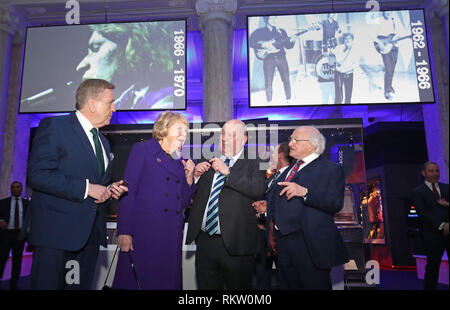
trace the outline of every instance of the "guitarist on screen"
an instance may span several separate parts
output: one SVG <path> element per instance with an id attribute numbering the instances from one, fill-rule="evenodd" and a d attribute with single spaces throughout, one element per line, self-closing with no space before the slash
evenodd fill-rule
<path id="1" fill-rule="evenodd" d="M 293 38 L 289 37 L 284 29 L 277 27 L 275 22 L 276 16 L 263 16 L 264 27 L 256 29 L 249 37 L 249 46 L 255 49 L 256 57 L 263 60 L 263 66 L 265 85 L 265 89 L 267 104 L 271 104 L 272 100 L 273 89 L 272 85 L 274 77 L 275 69 L 278 69 L 282 81 L 284 86 L 284 90 L 287 103 L 289 103 L 291 98 L 291 89 L 289 77 L 289 69 L 285 49 L 290 49 L 294 46 L 296 37 Z"/>
<path id="2" fill-rule="evenodd" d="M 398 46 L 396 45 L 398 41 L 408 37 L 399 37 L 401 27 L 400 21 L 393 14 L 393 12 L 383 10 L 379 25 L 377 25 L 377 31 L 374 43 L 376 50 L 381 54 L 384 66 L 384 95 L 387 100 L 391 100 L 395 92 L 394 88 L 392 86 L 393 78 L 398 57 Z"/>

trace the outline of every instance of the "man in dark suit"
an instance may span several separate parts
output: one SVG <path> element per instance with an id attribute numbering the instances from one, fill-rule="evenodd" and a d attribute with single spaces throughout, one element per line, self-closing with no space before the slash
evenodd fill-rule
<path id="1" fill-rule="evenodd" d="M 274 262 L 276 263 L 275 247 L 274 245 L 273 234 L 269 236 L 266 232 L 266 224 L 267 200 L 271 200 L 267 194 L 264 200 L 254 202 L 252 205 L 257 213 L 259 233 L 260 237 L 259 246 L 255 261 L 256 269 L 256 289 L 270 289 L 271 287 L 272 266 Z M 289 166 L 293 159 L 289 154 L 290 150 L 288 143 L 280 143 L 274 150 L 271 156 L 271 163 L 275 168 L 267 181 L 267 186 L 266 193 L 268 194 L 272 193 L 271 188 L 275 185 L 278 178 Z M 269 243 L 272 251 L 269 251 L 268 244 Z"/>
<path id="2" fill-rule="evenodd" d="M 22 228 L 26 227 L 25 220 L 28 210 L 28 200 L 21 197 L 22 190 L 23 188 L 21 183 L 15 180 L 11 185 L 11 197 L 0 200 L 0 279 L 2 278 L 5 265 L 11 250 L 12 254 L 12 265 L 10 285 L 11 290 L 15 290 L 17 287 L 17 283 L 20 276 L 23 251 L 25 241 L 19 235 Z"/>
<path id="3" fill-rule="evenodd" d="M 427 259 L 427 263 L 425 273 L 424 289 L 429 290 L 436 289 L 439 273 L 439 269 L 442 256 L 446 249 L 449 254 L 449 184 L 442 183 L 438 182 L 440 178 L 440 173 L 439 166 L 433 162 L 427 162 L 423 167 L 422 171 L 425 181 L 413 190 L 413 203 L 423 224 L 423 235 Z"/>
<path id="4" fill-rule="evenodd" d="M 333 219 L 335 213 L 343 208 L 345 178 L 342 168 L 321 155 L 325 148 L 325 139 L 319 131 L 312 127 L 298 127 L 289 138 L 290 156 L 294 157 L 294 162 L 281 174 L 276 185 L 270 188 L 270 196 L 267 213 L 268 231 L 273 225 L 273 232 L 275 239 L 280 285 L 280 289 L 331 289 L 330 271 L 331 267 L 341 265 L 348 261 L 343 241 Z"/>
<path id="5" fill-rule="evenodd" d="M 195 240 L 197 246 L 195 263 L 198 288 L 202 290 L 207 289 L 213 290 L 232 289 L 250 289 L 257 243 L 257 221 L 252 204 L 255 200 L 259 200 L 264 196 L 265 186 L 265 178 L 264 171 L 260 169 L 258 160 L 244 158 L 243 150 L 247 140 L 247 133 L 245 124 L 238 120 L 230 120 L 223 125 L 221 135 L 221 156 L 198 164 L 193 172 L 196 180 L 196 191 L 190 216 L 186 242 L 188 244 Z"/>
<path id="6" fill-rule="evenodd" d="M 77 88 L 76 99 L 76 112 L 66 116 L 50 117 L 41 121 L 32 144 L 28 168 L 28 181 L 33 190 L 31 204 L 31 225 L 29 241 L 35 248 L 31 273 L 32 289 L 91 289 L 100 244 L 106 247 L 106 215 L 105 204 L 111 197 L 117 199 L 127 190 L 122 181 L 110 184 L 111 166 L 111 157 L 109 144 L 105 137 L 98 132 L 98 128 L 108 125 L 115 109 L 114 104 L 113 85 L 105 80 L 91 79 L 85 81 Z"/>

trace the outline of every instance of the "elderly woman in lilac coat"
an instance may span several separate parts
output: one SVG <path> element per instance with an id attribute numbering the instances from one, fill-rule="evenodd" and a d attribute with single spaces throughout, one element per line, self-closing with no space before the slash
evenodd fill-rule
<path id="1" fill-rule="evenodd" d="M 193 172 L 196 165 L 190 160 L 179 159 L 181 148 L 186 139 L 189 124 L 185 117 L 178 113 L 164 112 L 158 118 L 153 129 L 153 138 L 134 145 L 129 156 L 124 176 L 128 183 L 129 192 L 119 203 L 117 226 L 118 244 L 121 250 L 118 260 L 113 287 L 127 289 L 138 289 L 137 285 L 130 263 L 129 254 L 131 254 L 141 289 L 149 289 L 182 290 L 182 244 L 184 221 L 184 208 L 187 207 L 194 192 Z"/>

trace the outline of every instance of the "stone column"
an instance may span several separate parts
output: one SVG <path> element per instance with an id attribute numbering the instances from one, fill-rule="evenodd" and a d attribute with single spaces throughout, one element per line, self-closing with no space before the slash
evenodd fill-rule
<path id="1" fill-rule="evenodd" d="M 448 33 L 448 16 L 449 12 L 448 5 L 448 0 L 439 0 L 431 2 L 430 6 L 426 8 L 426 15 L 431 42 L 435 75 L 434 76 L 436 102 L 433 104 L 423 104 L 422 109 L 427 143 L 428 159 L 439 164 L 441 175 L 441 182 L 449 183 L 449 96 L 448 43 L 447 39 Z"/>
<path id="2" fill-rule="evenodd" d="M 20 79 L 22 60 L 23 40 L 25 32 L 25 26 L 24 19 L 11 7 L 7 5 L 1 5 L 0 8 L 0 105 L 0 198 L 5 197 L 10 195 L 11 172 L 15 162 L 14 155 L 16 132 L 16 123 L 18 107 L 18 92 L 20 83 Z M 25 184 L 25 177 L 18 180 Z M 14 64 L 10 65 L 12 60 L 14 60 Z M 28 150 L 27 148 L 25 156 L 27 156 Z M 14 50 L 14 56 L 11 55 Z"/>
<path id="3" fill-rule="evenodd" d="M 200 27 L 202 32 L 203 50 L 203 120 L 206 122 L 216 122 L 226 121 L 233 118 L 232 83 L 232 38 L 233 16 L 237 8 L 237 0 L 197 0 L 195 4 L 195 8 L 200 18 Z"/>

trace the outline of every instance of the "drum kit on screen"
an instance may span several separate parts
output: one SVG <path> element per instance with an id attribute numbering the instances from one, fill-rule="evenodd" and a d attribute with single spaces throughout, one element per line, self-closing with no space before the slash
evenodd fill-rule
<path id="1" fill-rule="evenodd" d="M 343 43 L 340 42 L 340 38 L 330 38 L 324 45 L 322 40 L 307 40 L 304 42 L 305 58 L 305 62 L 314 64 L 314 69 L 317 76 L 320 82 L 330 81 L 334 80 L 334 74 L 336 66 L 336 60 L 332 50 L 338 45 Z"/>

